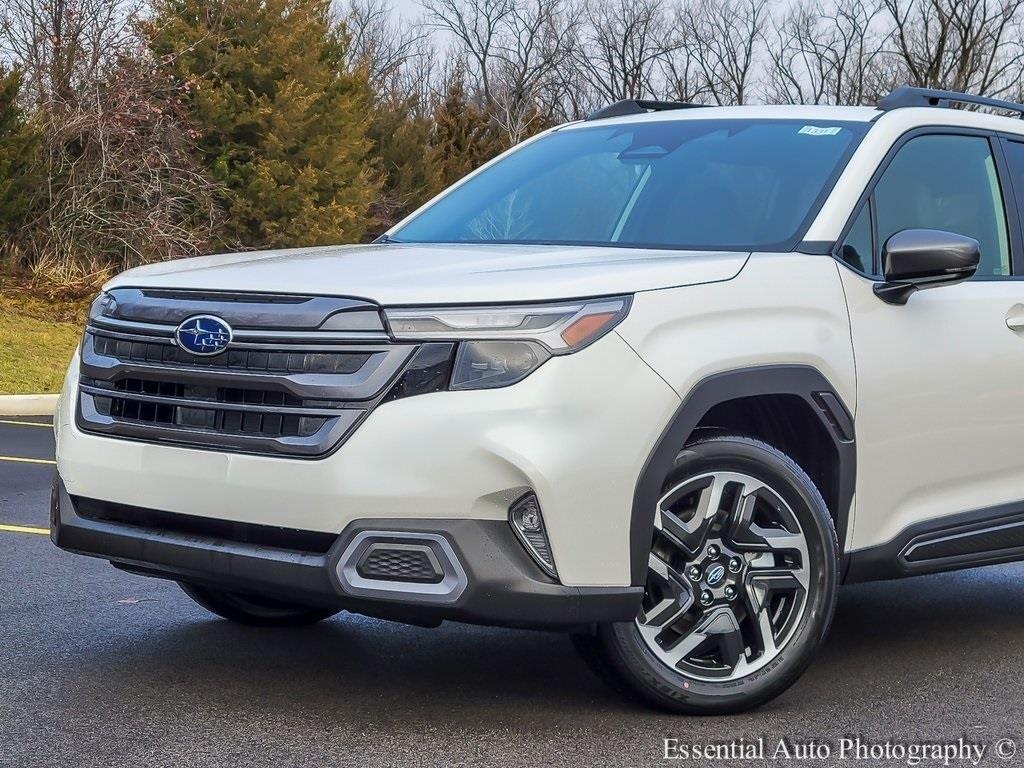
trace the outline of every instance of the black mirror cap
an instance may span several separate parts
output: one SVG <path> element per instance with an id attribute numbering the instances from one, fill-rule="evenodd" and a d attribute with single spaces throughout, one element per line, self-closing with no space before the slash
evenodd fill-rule
<path id="1" fill-rule="evenodd" d="M 904 304 L 916 290 L 953 284 L 970 278 L 975 274 L 980 263 L 980 245 L 976 239 L 945 231 L 925 229 L 907 229 L 896 233 L 887 240 L 883 248 L 882 263 L 885 282 L 875 286 L 875 294 L 889 303 Z"/>

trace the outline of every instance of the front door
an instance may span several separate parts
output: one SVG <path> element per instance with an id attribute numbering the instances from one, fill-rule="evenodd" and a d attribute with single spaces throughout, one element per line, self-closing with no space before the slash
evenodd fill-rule
<path id="1" fill-rule="evenodd" d="M 857 374 L 858 477 L 852 550 L 888 542 L 916 522 L 1024 501 L 1024 310 L 1024 282 L 1014 278 L 1011 251 L 1018 239 L 1015 215 L 1006 215 L 1013 201 L 998 140 L 978 134 L 936 133 L 915 134 L 901 145 L 878 180 L 844 242 L 842 256 L 854 269 L 841 269 L 849 306 Z M 907 228 L 940 229 L 972 237 L 980 242 L 982 259 L 977 276 L 968 283 L 916 292 L 905 306 L 886 305 L 873 294 L 880 249 L 890 235 Z"/>

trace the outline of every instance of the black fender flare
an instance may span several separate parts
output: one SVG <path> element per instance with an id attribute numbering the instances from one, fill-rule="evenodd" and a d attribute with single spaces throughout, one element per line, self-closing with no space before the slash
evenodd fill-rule
<path id="1" fill-rule="evenodd" d="M 840 549 L 844 549 L 856 477 L 856 449 L 853 418 L 837 391 L 823 374 L 815 368 L 807 365 L 773 365 L 734 370 L 713 374 L 697 383 L 685 398 L 655 445 L 644 466 L 635 489 L 630 528 L 630 559 L 631 585 L 644 585 L 653 533 L 654 515 L 664 480 L 674 460 L 704 416 L 715 406 L 731 400 L 762 395 L 796 395 L 805 400 L 825 427 L 834 444 L 839 461 L 838 476 L 839 502 L 835 520 Z M 846 559 L 844 555 L 841 573 L 846 569 Z"/>

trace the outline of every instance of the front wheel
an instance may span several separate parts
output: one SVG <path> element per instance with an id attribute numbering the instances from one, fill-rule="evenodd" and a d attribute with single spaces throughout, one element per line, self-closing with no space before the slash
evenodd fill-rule
<path id="1" fill-rule="evenodd" d="M 644 598 L 636 621 L 599 626 L 595 635 L 576 636 L 575 641 L 591 664 L 614 683 L 661 707 L 686 714 L 723 714 L 747 710 L 774 698 L 793 684 L 811 662 L 831 623 L 838 589 L 838 545 L 833 521 L 817 488 L 798 464 L 771 446 L 750 438 L 731 436 L 704 439 L 681 450 L 665 482 L 657 509 Z"/>
<path id="2" fill-rule="evenodd" d="M 184 582 L 178 582 L 181 589 L 194 601 L 211 612 L 225 619 L 248 625 L 285 627 L 310 625 L 335 615 L 338 611 L 322 608 L 316 608 L 283 602 L 269 598 L 213 589 Z"/>

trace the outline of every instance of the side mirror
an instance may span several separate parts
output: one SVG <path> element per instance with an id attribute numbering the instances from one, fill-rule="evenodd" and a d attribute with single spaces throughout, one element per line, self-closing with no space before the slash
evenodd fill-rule
<path id="1" fill-rule="evenodd" d="M 920 229 L 906 229 L 892 235 L 883 246 L 882 261 L 884 282 L 875 285 L 874 291 L 879 298 L 888 303 L 901 305 L 906 303 L 912 293 L 918 290 L 954 284 L 973 277 L 980 263 L 980 247 L 977 240 L 953 233 L 938 230 Z"/>

